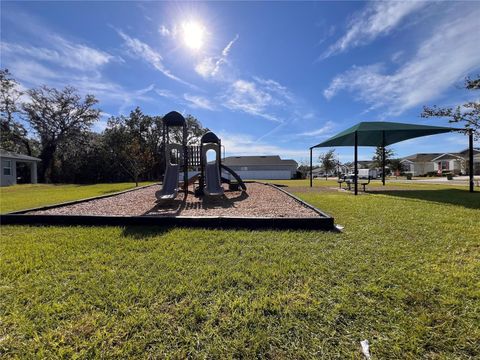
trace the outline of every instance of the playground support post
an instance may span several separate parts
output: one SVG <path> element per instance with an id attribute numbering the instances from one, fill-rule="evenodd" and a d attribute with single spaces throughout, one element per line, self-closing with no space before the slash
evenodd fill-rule
<path id="1" fill-rule="evenodd" d="M 184 186 L 185 198 L 188 194 L 188 151 L 187 142 L 188 132 L 186 124 L 184 124 L 183 127 L 183 140 L 182 138 L 183 146 L 183 153 L 184 151 L 183 160 L 184 181 Z"/>
<path id="2" fill-rule="evenodd" d="M 382 131 L 382 182 L 384 187 L 385 185 L 385 176 L 386 163 L 386 159 L 385 140 L 385 131 Z"/>
<path id="3" fill-rule="evenodd" d="M 312 161 L 312 156 L 313 148 L 310 148 L 310 187 L 314 186 L 313 185 L 313 181 L 312 164 L 313 164 Z"/>
<path id="4" fill-rule="evenodd" d="M 470 192 L 474 192 L 474 171 L 473 142 L 473 129 L 469 129 L 468 135 L 469 137 L 469 190 Z"/>
<path id="5" fill-rule="evenodd" d="M 354 194 L 357 195 L 358 195 L 358 131 L 355 131 L 354 138 Z"/>

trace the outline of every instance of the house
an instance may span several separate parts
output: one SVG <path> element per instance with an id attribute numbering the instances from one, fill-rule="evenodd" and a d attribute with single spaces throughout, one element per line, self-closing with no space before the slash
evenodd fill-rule
<path id="1" fill-rule="evenodd" d="M 413 175 L 414 176 L 422 176 L 435 171 L 434 168 L 434 164 L 432 160 L 442 155 L 441 153 L 418 153 L 403 158 L 401 161 L 405 169 L 405 172 Z"/>
<path id="2" fill-rule="evenodd" d="M 468 174 L 468 164 L 469 148 L 456 153 L 420 153 L 411 155 L 406 157 L 401 160 L 405 168 L 405 173 L 410 173 L 414 176 L 422 176 L 431 173 L 441 174 L 443 172 L 450 172 L 456 174 Z M 474 148 L 474 175 L 480 175 L 480 148 Z"/>
<path id="3" fill-rule="evenodd" d="M 237 156 L 227 157 L 221 162 L 233 170 L 243 179 L 291 179 L 295 177 L 297 172 L 298 164 L 295 160 L 290 159 L 286 160 L 281 159 L 279 155 L 273 156 Z M 227 177 L 226 172 L 223 176 Z"/>
<path id="4" fill-rule="evenodd" d="M 22 182 L 29 182 L 33 184 L 37 184 L 37 163 L 42 160 L 38 158 L 21 154 L 11 152 L 0 149 L 0 159 L 1 169 L 0 186 L 5 186 L 16 185 L 18 180 Z"/>

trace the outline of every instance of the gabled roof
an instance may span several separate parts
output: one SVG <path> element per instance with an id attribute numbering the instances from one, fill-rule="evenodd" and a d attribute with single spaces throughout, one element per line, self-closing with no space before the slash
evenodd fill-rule
<path id="1" fill-rule="evenodd" d="M 469 148 L 467 148 L 463 150 L 458 152 L 458 154 L 462 155 L 463 156 L 468 156 L 469 150 Z M 479 153 L 480 153 L 480 148 L 473 147 L 475 148 L 473 150 L 474 154 Z"/>
<path id="2" fill-rule="evenodd" d="M 227 157 L 221 162 L 228 166 L 237 166 L 260 165 L 270 165 L 268 166 L 277 165 L 285 165 L 296 166 L 299 164 L 294 160 L 290 159 L 286 160 L 283 160 L 277 155 L 273 156 L 237 156 Z"/>
<path id="3" fill-rule="evenodd" d="M 1 149 L 0 150 L 0 157 L 5 158 L 20 160 L 31 161 L 42 161 L 39 158 L 17 153 L 12 152 Z"/>
<path id="4" fill-rule="evenodd" d="M 442 159 L 464 159 L 464 158 L 461 154 L 457 153 L 445 153 L 431 160 L 434 161 L 444 158 Z"/>
<path id="5" fill-rule="evenodd" d="M 440 153 L 418 153 L 403 158 L 402 161 L 407 160 L 413 162 L 429 162 L 433 160 L 435 158 L 444 154 Z"/>

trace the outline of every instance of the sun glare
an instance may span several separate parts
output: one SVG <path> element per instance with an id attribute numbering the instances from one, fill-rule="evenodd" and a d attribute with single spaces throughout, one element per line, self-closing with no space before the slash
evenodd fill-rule
<path id="1" fill-rule="evenodd" d="M 182 24 L 183 35 L 183 39 L 186 46 L 192 49 L 197 50 L 203 47 L 205 36 L 205 29 L 200 23 L 189 21 Z"/>

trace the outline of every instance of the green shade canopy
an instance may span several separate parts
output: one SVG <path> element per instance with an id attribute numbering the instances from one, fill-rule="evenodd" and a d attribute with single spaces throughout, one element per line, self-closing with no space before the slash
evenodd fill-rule
<path id="1" fill-rule="evenodd" d="M 444 133 L 455 131 L 463 131 L 459 129 L 447 127 L 432 126 L 411 124 L 390 122 L 361 122 L 356 125 L 343 131 L 329 139 L 310 148 L 322 147 L 345 146 L 355 146 L 355 134 L 357 131 L 358 146 L 386 146 L 409 139 L 419 137 Z"/>

